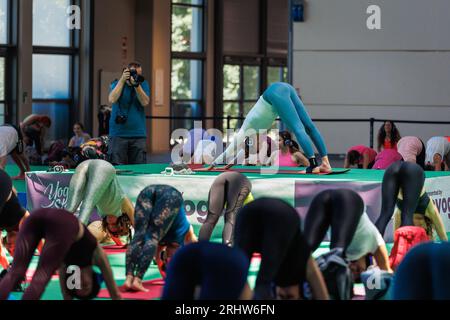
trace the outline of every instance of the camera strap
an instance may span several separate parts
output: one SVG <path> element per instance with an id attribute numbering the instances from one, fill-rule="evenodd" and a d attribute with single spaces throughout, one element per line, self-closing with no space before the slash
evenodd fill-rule
<path id="1" fill-rule="evenodd" d="M 125 113 L 123 112 L 122 105 L 122 100 L 124 92 L 124 90 L 122 90 L 121 96 L 120 96 L 118 105 L 119 113 L 122 115 L 128 116 L 129 111 L 131 107 L 134 102 L 136 97 L 136 93 L 134 88 L 133 87 L 131 94 L 131 98 L 126 105 L 127 105 L 127 112 Z"/>

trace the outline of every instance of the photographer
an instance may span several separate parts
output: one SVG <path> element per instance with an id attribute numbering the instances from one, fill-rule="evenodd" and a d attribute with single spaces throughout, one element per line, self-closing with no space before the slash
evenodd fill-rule
<path id="1" fill-rule="evenodd" d="M 146 164 L 146 136 L 147 138 L 145 107 L 149 105 L 150 101 L 150 91 L 148 82 L 142 76 L 142 69 L 140 63 L 130 63 L 124 71 L 121 78 L 112 83 L 109 97 L 109 101 L 112 105 L 112 113 L 110 121 L 110 132 L 111 143 L 109 151 L 112 163 L 120 165 L 129 164 Z"/>

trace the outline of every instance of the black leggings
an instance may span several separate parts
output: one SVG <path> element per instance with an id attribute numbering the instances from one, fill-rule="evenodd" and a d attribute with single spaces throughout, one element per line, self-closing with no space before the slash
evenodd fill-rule
<path id="1" fill-rule="evenodd" d="M 414 226 L 413 219 L 424 184 L 425 180 L 425 175 L 423 170 L 418 164 L 407 162 L 396 162 L 387 169 L 384 175 L 382 185 L 382 203 L 381 212 L 379 217 L 375 224 L 379 231 L 383 235 L 388 224 L 391 219 L 394 212 L 400 188 L 402 189 L 403 199 L 403 209 L 401 213 L 401 226 Z"/>
<path id="2" fill-rule="evenodd" d="M 299 284 L 306 279 L 306 265 L 310 255 L 307 243 L 301 231 L 301 221 L 297 211 L 284 201 L 268 198 L 260 198 L 247 205 L 242 209 L 237 217 L 235 235 L 235 245 L 246 253 L 249 261 L 254 253 L 261 253 L 261 263 L 254 289 L 256 299 L 273 299 L 272 285 L 274 283 L 281 287 L 285 287 Z"/>
<path id="3" fill-rule="evenodd" d="M 318 194 L 313 200 L 309 209 L 305 220 L 304 233 L 312 252 L 315 251 L 323 240 L 329 227 L 331 226 L 331 233 L 330 248 L 341 248 L 345 250 L 350 245 L 364 210 L 364 203 L 360 196 L 355 191 L 344 189 L 339 190 L 326 190 Z"/>
<path id="4" fill-rule="evenodd" d="M 425 163 L 426 153 L 426 149 L 425 145 L 421 139 L 420 141 L 422 145 L 422 150 L 419 154 L 416 159 L 416 163 L 424 170 L 425 170 Z"/>
<path id="5" fill-rule="evenodd" d="M 183 201 L 181 193 L 177 190 L 169 186 L 159 185 L 146 187 L 139 195 L 136 203 L 135 216 L 135 234 L 128 248 L 126 256 L 126 274 L 134 276 L 142 279 L 149 267 L 155 255 L 158 244 L 168 232 L 177 216 Z"/>
<path id="6" fill-rule="evenodd" d="M 251 183 L 243 174 L 236 172 L 227 172 L 218 176 L 215 180 L 209 192 L 208 214 L 206 220 L 202 226 L 199 233 L 199 240 L 209 240 L 226 204 L 227 208 L 224 214 L 225 223 L 222 235 L 222 242 L 228 245 L 232 244 L 233 235 L 236 216 L 238 212 L 242 207 L 251 190 Z"/>
<path id="7" fill-rule="evenodd" d="M 6 300 L 11 292 L 20 282 L 25 277 L 28 267 L 36 249 L 41 239 L 45 238 L 45 244 L 40 254 L 38 265 L 30 285 L 26 290 L 22 298 L 24 300 L 39 300 L 52 276 L 55 272 L 63 263 L 65 257 L 74 243 L 77 235 L 80 230 L 79 222 L 74 215 L 64 210 L 52 209 L 41 209 L 32 213 L 30 217 L 26 220 L 18 236 L 13 262 L 10 270 L 0 283 L 0 300 Z"/>

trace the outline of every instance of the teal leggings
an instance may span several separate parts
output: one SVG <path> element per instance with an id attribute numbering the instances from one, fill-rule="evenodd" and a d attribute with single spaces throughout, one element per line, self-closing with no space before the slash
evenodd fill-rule
<path id="1" fill-rule="evenodd" d="M 296 137 L 300 145 L 308 158 L 314 157 L 313 141 L 321 157 L 327 156 L 328 152 L 322 135 L 312 121 L 304 105 L 298 96 L 294 88 L 290 84 L 278 82 L 271 85 L 263 94 L 263 98 L 275 108 L 282 121 L 286 124 Z"/>

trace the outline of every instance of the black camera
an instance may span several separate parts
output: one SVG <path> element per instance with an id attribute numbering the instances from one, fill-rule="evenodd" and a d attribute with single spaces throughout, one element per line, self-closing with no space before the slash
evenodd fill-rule
<path id="1" fill-rule="evenodd" d="M 123 124 L 127 123 L 128 117 L 127 115 L 117 115 L 115 119 L 115 123 L 118 124 Z"/>
<path id="2" fill-rule="evenodd" d="M 138 74 L 136 69 L 130 69 L 130 75 L 132 79 L 133 79 L 136 84 L 139 84 L 145 81 L 145 78 L 142 76 Z"/>

